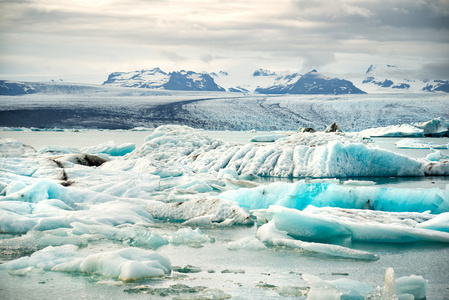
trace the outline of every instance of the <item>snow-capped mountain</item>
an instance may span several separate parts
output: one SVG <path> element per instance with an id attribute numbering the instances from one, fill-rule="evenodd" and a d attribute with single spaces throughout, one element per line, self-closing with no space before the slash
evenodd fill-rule
<path id="1" fill-rule="evenodd" d="M 312 71 L 300 76 L 298 73 L 278 78 L 277 77 L 275 84 L 266 88 L 258 88 L 254 91 L 258 93 L 269 94 L 363 94 L 365 92 L 355 87 L 353 83 L 347 80 L 327 77 L 313 69 Z"/>
<path id="2" fill-rule="evenodd" d="M 220 71 L 219 73 L 198 73 L 191 71 L 183 71 L 167 73 L 158 68 L 153 69 L 129 72 L 117 72 L 111 73 L 103 85 L 126 87 L 132 87 L 169 90 L 206 91 L 223 91 L 247 93 L 278 94 L 347 94 L 365 93 L 353 85 L 350 81 L 334 78 L 329 78 L 314 70 L 302 76 L 297 73 L 291 73 L 279 75 L 275 72 L 264 69 L 259 69 L 250 74 L 238 74 L 237 76 L 231 75 L 227 72 Z"/>
<path id="3" fill-rule="evenodd" d="M 177 90 L 196 91 L 225 91 L 225 89 L 217 85 L 212 77 L 207 73 L 198 73 L 191 71 L 184 71 L 184 70 L 167 73 L 158 68 L 154 68 L 154 69 L 129 72 L 117 72 L 111 73 L 103 84 L 104 85 L 127 87 L 133 87 L 153 89 Z"/>
<path id="4" fill-rule="evenodd" d="M 253 75 L 254 77 L 261 76 L 275 76 L 276 74 L 276 72 L 274 72 L 260 68 L 261 69 L 259 69 L 255 71 L 254 71 Z"/>
<path id="5" fill-rule="evenodd" d="M 371 65 L 367 70 L 360 86 L 369 92 L 391 92 L 395 91 L 400 92 L 409 91 L 414 92 L 423 91 L 438 92 L 436 91 L 449 92 L 449 81 L 439 80 L 436 79 L 432 80 L 425 80 L 419 79 L 418 72 L 417 70 L 407 69 L 400 66 L 392 65 Z"/>

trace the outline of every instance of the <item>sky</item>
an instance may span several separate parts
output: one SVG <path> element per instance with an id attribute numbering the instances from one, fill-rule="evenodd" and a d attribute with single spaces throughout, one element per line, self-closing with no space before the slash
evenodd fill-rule
<path id="1" fill-rule="evenodd" d="M 449 0 L 443 0 L 256 0 L 60 0 L 0 0 L 0 79 L 28 81 L 45 81 L 62 79 L 66 81 L 99 84 L 107 79 L 109 73 L 119 71 L 123 72 L 159 67 L 166 72 L 184 70 L 214 72 L 223 71 L 249 74 L 260 68 L 279 72 L 307 72 L 315 68 L 323 73 L 345 78 L 363 74 L 371 64 L 393 64 L 415 71 L 420 78 L 449 80 Z"/>

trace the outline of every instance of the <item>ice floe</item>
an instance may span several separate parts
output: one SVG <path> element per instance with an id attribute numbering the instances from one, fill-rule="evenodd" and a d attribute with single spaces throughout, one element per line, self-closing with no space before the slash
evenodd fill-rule
<path id="1" fill-rule="evenodd" d="M 364 260 L 378 260 L 379 256 L 370 252 L 353 249 L 337 245 L 313 242 L 305 242 L 300 240 L 294 239 L 288 235 L 289 232 L 283 230 L 279 230 L 275 222 L 268 222 L 257 229 L 257 237 L 264 243 L 271 245 L 295 249 L 302 249 L 331 256 L 350 258 Z"/>
<path id="2" fill-rule="evenodd" d="M 257 210 L 252 213 L 261 221 L 273 223 L 278 230 L 286 232 L 291 236 L 299 239 L 317 241 L 315 240 L 324 241 L 337 237 L 348 237 L 353 241 L 392 243 L 405 243 L 419 241 L 425 241 L 449 243 L 449 235 L 447 232 L 435 230 L 417 226 L 418 224 L 429 220 L 435 217 L 429 214 L 409 213 L 376 212 L 361 210 L 353 210 L 333 208 L 318 208 L 311 206 L 302 211 L 273 205 L 266 209 Z"/>
<path id="3" fill-rule="evenodd" d="M 174 222 L 184 222 L 185 225 L 194 226 L 221 225 L 250 225 L 254 223 L 248 212 L 244 211 L 238 204 L 232 201 L 218 198 L 211 198 L 209 199 L 202 199 L 171 203 L 155 203 L 147 207 L 147 210 L 154 218 Z"/>
<path id="4" fill-rule="evenodd" d="M 410 149 L 432 149 L 430 148 L 437 149 L 449 149 L 449 144 L 439 145 L 434 145 L 433 142 L 427 142 L 417 139 L 412 139 L 406 138 L 408 139 L 403 139 L 395 143 L 395 144 L 397 148 Z"/>
<path id="5" fill-rule="evenodd" d="M 373 128 L 364 130 L 359 133 L 364 136 L 379 137 L 441 137 L 449 135 L 449 120 L 442 118 L 438 118 L 425 122 L 415 123 L 409 124 L 393 125 L 385 127 Z"/>
<path id="6" fill-rule="evenodd" d="M 280 134 L 272 134 L 268 135 L 260 135 L 252 137 L 250 141 L 253 142 L 273 142 L 283 138 L 286 138 L 286 135 Z"/>
<path id="7" fill-rule="evenodd" d="M 306 182 L 304 179 L 293 183 L 278 182 L 253 188 L 243 188 L 236 190 L 229 190 L 220 194 L 219 198 L 235 201 L 242 207 L 249 209 L 254 209 L 267 208 L 271 205 L 277 205 L 302 210 L 310 205 L 318 207 L 334 207 L 360 209 L 366 209 L 395 212 L 421 212 L 430 211 L 433 213 L 440 213 L 449 211 L 449 185 L 444 191 L 438 188 L 428 189 L 419 189 L 389 188 L 374 186 L 361 186 L 341 185 L 328 182 Z"/>
<path id="8" fill-rule="evenodd" d="M 127 143 L 123 144 L 117 146 L 113 141 L 110 141 L 96 146 L 90 147 L 83 149 L 83 152 L 90 154 L 107 154 L 113 156 L 123 156 L 135 150 L 136 148 L 135 144 L 131 143 Z"/>
<path id="9" fill-rule="evenodd" d="M 45 270 L 72 272 L 80 272 L 118 278 L 124 281 L 128 281 L 151 277 L 159 277 L 171 273 L 171 263 L 168 258 L 156 252 L 137 248 L 127 248 L 113 251 L 90 254 L 81 253 L 77 251 L 79 247 L 72 245 L 62 245 L 64 246 L 54 247 L 50 246 L 36 252 L 29 256 L 20 258 L 0 265 L 0 269 L 7 270 L 18 270 L 30 267 L 39 268 Z"/>
<path id="10" fill-rule="evenodd" d="M 162 251 L 175 248 L 222 247 L 237 255 L 260 250 L 262 255 L 279 250 L 292 254 L 318 257 L 370 261 L 380 259 L 377 253 L 359 250 L 356 242 L 375 243 L 449 242 L 449 188 L 418 189 L 382 187 L 369 180 L 338 179 L 348 177 L 449 175 L 449 164 L 443 156 L 418 160 L 374 147 L 357 135 L 338 133 L 294 133 L 267 144 L 241 144 L 224 142 L 207 136 L 204 132 L 184 126 L 162 126 L 151 132 L 142 146 L 134 150 L 134 144 L 117 145 L 108 143 L 80 150 L 64 147 L 45 147 L 38 151 L 12 140 L 0 140 L 0 231 L 3 235 L 0 241 L 0 252 L 5 257 L 27 256 L 2 264 L 0 268 L 17 275 L 44 270 L 80 272 L 128 280 L 167 275 L 171 270 L 170 261 L 147 249 Z M 309 285 L 309 299 L 323 292 L 344 298 L 376 297 L 368 285 L 342 279 L 328 280 L 304 276 Z M 396 294 L 425 295 L 426 280 L 418 276 L 411 276 L 393 281 Z M 211 230 L 226 230 L 235 225 L 253 225 L 257 217 L 259 227 L 238 227 L 258 231 L 246 236 L 239 235 L 216 244 Z M 83 247 L 105 241 L 123 249 L 90 253 Z M 261 180 L 262 176 L 287 177 L 311 177 L 292 183 L 280 182 L 268 184 Z M 297 295 L 298 289 L 275 289 L 289 295 Z M 230 272 L 239 275 L 240 267 L 233 266 Z M 434 127 L 430 123 L 419 129 Z M 70 181 L 70 187 L 61 186 Z M 441 133 L 440 127 L 432 129 Z M 203 296 L 215 295 L 213 291 Z"/>

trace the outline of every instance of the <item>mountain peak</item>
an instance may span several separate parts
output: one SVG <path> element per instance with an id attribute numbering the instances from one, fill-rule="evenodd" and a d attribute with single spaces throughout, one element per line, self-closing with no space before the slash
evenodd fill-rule
<path id="1" fill-rule="evenodd" d="M 154 68 L 150 70 L 146 70 L 127 72 L 115 72 L 110 74 L 107 81 L 104 82 L 103 85 L 109 85 L 127 87 L 132 87 L 154 89 L 177 90 L 202 91 L 225 91 L 224 89 L 216 84 L 211 76 L 207 72 L 199 73 L 184 70 L 167 73 L 158 68 Z"/>

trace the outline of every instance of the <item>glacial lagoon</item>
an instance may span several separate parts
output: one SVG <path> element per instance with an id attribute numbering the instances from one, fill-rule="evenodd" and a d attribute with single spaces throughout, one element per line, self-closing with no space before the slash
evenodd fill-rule
<path id="1" fill-rule="evenodd" d="M 248 142 L 257 132 L 215 132 L 174 127 L 148 140 L 159 146 L 144 147 L 145 138 L 154 131 L 103 131 L 99 130 L 71 131 L 0 131 L 0 138 L 18 140 L 2 148 L 2 239 L 0 245 L 3 267 L 0 273 L 0 290 L 7 299 L 55 298 L 156 299 L 250 299 L 312 299 L 317 290 L 332 296 L 345 295 L 351 299 L 380 299 L 387 269 L 393 267 L 395 278 L 417 276 L 428 281 L 426 299 L 446 299 L 449 294 L 449 251 L 447 231 L 431 229 L 447 226 L 447 221 L 433 221 L 447 213 L 445 206 L 448 201 L 449 176 L 377 176 L 336 177 L 330 176 L 291 178 L 271 177 L 239 173 L 234 169 L 213 169 L 218 165 L 211 157 L 220 159 L 224 153 L 236 153 L 245 147 L 241 144 L 270 147 L 277 144 Z M 348 224 L 340 235 L 318 238 L 287 231 L 290 218 L 267 211 L 268 206 L 247 207 L 238 199 L 239 191 L 249 194 L 249 198 L 270 203 L 264 195 L 277 195 L 276 188 L 293 197 L 295 188 L 300 189 L 302 185 L 311 191 L 311 186 L 330 193 L 333 189 L 359 195 L 382 191 L 399 198 L 405 193 L 423 194 L 421 202 L 439 206 L 442 210 L 430 215 L 428 207 L 406 208 L 398 212 L 380 211 L 353 207 L 328 209 L 318 207 L 306 216 L 327 224 Z M 403 138 L 373 138 L 364 147 L 383 149 L 412 158 L 425 159 L 431 149 L 398 149 L 394 144 Z M 99 167 L 78 165 L 70 155 L 78 155 L 73 147 L 103 157 L 111 161 Z M 366 225 L 371 233 L 386 224 L 395 227 L 398 231 L 387 234 L 391 241 L 362 240 L 359 229 Z M 136 150 L 123 156 L 113 156 L 97 150 L 109 140 L 118 145 L 133 143 Z M 129 249 L 140 249 L 161 255 L 169 260 L 169 266 L 158 257 L 151 261 L 156 277 L 145 271 L 149 264 L 135 253 L 122 253 Z M 268 241 L 262 238 L 263 219 L 280 227 L 276 220 L 284 221 L 283 235 L 268 232 Z M 130 267 L 116 271 L 113 266 L 125 258 L 132 263 Z M 449 138 L 419 138 L 424 141 L 439 144 L 449 143 Z M 60 186 L 63 169 L 70 187 Z M 53 152 L 38 151 L 52 145 Z M 220 151 L 213 155 L 199 154 L 208 151 Z M 220 194 L 234 194 L 235 200 Z M 315 252 L 309 245 L 322 247 Z M 37 152 L 22 146 L 30 144 Z M 440 150 L 443 155 L 449 155 L 449 150 Z M 337 246 L 337 255 L 329 255 Z M 347 213 L 355 215 L 355 219 L 348 218 Z M 338 255 L 345 251 L 350 257 Z"/>

